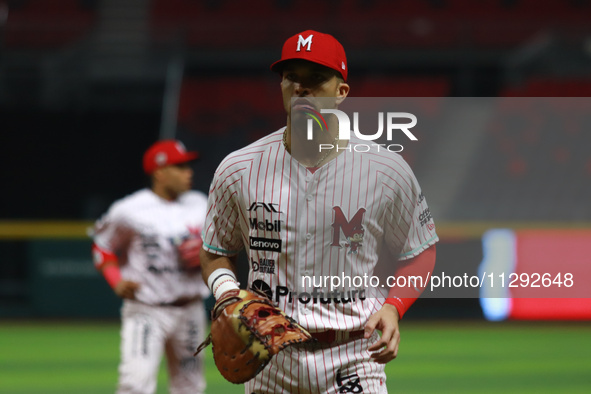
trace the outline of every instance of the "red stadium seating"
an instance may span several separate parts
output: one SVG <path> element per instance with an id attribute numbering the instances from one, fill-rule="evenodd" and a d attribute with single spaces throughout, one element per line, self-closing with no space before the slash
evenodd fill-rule
<path id="1" fill-rule="evenodd" d="M 248 78 L 220 76 L 221 77 L 205 77 L 185 79 L 182 86 L 179 104 L 179 126 L 184 130 L 205 137 L 220 139 L 220 145 L 229 138 L 235 139 L 239 137 L 249 143 L 285 125 L 286 117 L 280 94 L 279 78 L 255 77 Z M 436 100 L 423 100 L 422 97 L 445 97 L 449 92 L 449 82 L 443 78 L 399 78 L 375 76 L 365 78 L 352 82 L 352 97 L 400 97 L 406 109 L 420 115 L 422 124 L 421 131 L 429 130 L 429 119 L 437 111 Z M 421 136 L 421 144 L 405 144 L 403 156 L 411 165 L 431 147 L 432 136 L 424 132 Z"/>
<path id="2" fill-rule="evenodd" d="M 519 86 L 511 86 L 504 89 L 500 95 L 506 97 L 591 97 L 591 79 L 573 78 L 532 77 L 523 84 Z"/>
<path id="3" fill-rule="evenodd" d="M 96 16 L 94 10 L 86 8 L 77 0 L 28 0 L 20 2 L 16 2 L 14 6 L 9 6 L 9 10 L 3 37 L 4 45 L 10 48 L 55 48 L 70 44 L 84 37 L 92 27 Z"/>
<path id="4" fill-rule="evenodd" d="M 249 123 L 245 118 L 267 117 L 278 121 L 278 127 L 286 121 L 280 95 L 279 79 L 260 77 L 248 78 L 222 76 L 224 77 L 184 79 L 179 104 L 179 122 L 193 128 L 192 123 L 197 132 L 204 133 L 222 134 L 228 131 L 224 125 L 228 122 L 236 122 L 239 118 Z M 358 81 L 355 81 L 352 88 L 352 97 L 446 97 L 449 93 L 449 82 L 443 78 L 418 78 L 366 77 Z M 203 127 L 203 121 L 207 122 L 208 127 Z M 232 110 L 232 116 L 228 115 Z M 215 124 L 216 120 L 220 122 Z"/>
<path id="5" fill-rule="evenodd" d="M 399 47 L 513 47 L 551 30 L 576 31 L 588 28 L 588 16 L 591 12 L 591 3 L 557 0 L 541 1 L 533 0 L 516 0 L 511 2 L 498 0 L 443 0 L 439 1 L 417 0 L 345 0 L 337 2 L 326 0 L 257 0 L 253 1 L 223 0 L 208 3 L 189 0 L 154 0 L 152 16 L 153 35 L 157 38 L 175 30 L 190 46 L 209 47 L 256 47 L 276 45 L 295 32 L 307 29 L 315 29 L 332 33 L 350 47 L 394 46 Z"/>

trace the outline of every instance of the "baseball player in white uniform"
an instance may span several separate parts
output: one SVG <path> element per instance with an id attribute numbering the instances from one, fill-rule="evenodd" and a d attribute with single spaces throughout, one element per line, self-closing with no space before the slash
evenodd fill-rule
<path id="1" fill-rule="evenodd" d="M 117 295 L 123 298 L 121 340 L 121 358 L 117 393 L 155 393 L 159 366 L 164 353 L 167 359 L 171 393 L 202 393 L 205 388 L 203 358 L 193 358 L 194 349 L 204 338 L 206 319 L 203 300 L 211 294 L 200 277 L 199 252 L 202 244 L 201 233 L 206 212 L 207 197 L 203 193 L 191 190 L 193 171 L 188 163 L 197 158 L 197 152 L 187 152 L 181 142 L 173 140 L 158 141 L 145 152 L 143 162 L 144 170 L 151 178 L 151 188 L 145 188 L 115 202 L 101 219 L 97 221 L 93 230 L 93 257 L 96 268 L 101 271 Z"/>
<path id="2" fill-rule="evenodd" d="M 387 289 L 383 299 L 361 289 L 330 293 L 306 281 L 302 277 L 346 276 L 350 278 L 372 274 L 380 258 L 390 254 L 393 275 L 400 259 L 415 273 L 432 270 L 435 260 L 435 244 L 438 240 L 430 213 L 415 176 L 401 156 L 385 151 L 373 151 L 361 154 L 346 148 L 364 142 L 355 138 L 339 140 L 335 121 L 329 118 L 328 133 L 318 135 L 314 144 L 334 142 L 335 147 L 327 152 L 315 150 L 301 151 L 295 156 L 292 145 L 307 134 L 293 130 L 293 120 L 312 105 L 306 99 L 333 97 L 338 105 L 349 93 L 347 61 L 344 50 L 335 37 L 314 31 L 305 31 L 288 39 L 283 46 L 282 58 L 270 68 L 282 75 L 281 87 L 287 118 L 287 126 L 226 157 L 216 171 L 210 190 L 207 217 L 203 231 L 202 274 L 218 300 L 224 292 L 240 287 L 235 275 L 235 255 L 244 247 L 251 263 L 246 287 L 264 292 L 284 311 L 312 333 L 318 343 L 289 346 L 274 357 L 261 373 L 245 384 L 245 393 L 387 393 L 384 364 L 396 357 L 400 338 L 398 321 L 420 293 L 398 293 L 398 288 Z M 292 97 L 301 99 L 292 107 Z"/>

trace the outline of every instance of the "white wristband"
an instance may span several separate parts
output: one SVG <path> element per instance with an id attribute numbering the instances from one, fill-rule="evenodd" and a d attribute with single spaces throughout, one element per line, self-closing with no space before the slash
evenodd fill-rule
<path id="1" fill-rule="evenodd" d="M 224 279 L 219 281 L 219 286 L 216 282 L 215 288 L 213 292 L 216 300 L 226 292 L 230 290 L 238 290 L 239 288 L 237 282 L 230 279 Z"/>
<path id="2" fill-rule="evenodd" d="M 208 286 L 213 293 L 214 297 L 217 299 L 224 293 L 229 290 L 239 289 L 237 279 L 235 275 L 231 270 L 224 268 L 220 268 L 212 272 L 208 278 Z"/>

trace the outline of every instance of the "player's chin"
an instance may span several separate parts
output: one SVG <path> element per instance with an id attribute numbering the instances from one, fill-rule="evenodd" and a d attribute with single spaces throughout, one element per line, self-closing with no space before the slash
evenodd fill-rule
<path id="1" fill-rule="evenodd" d="M 308 113 L 311 111 L 305 107 L 298 106 L 291 109 L 291 112 L 292 120 L 307 120 L 308 118 Z"/>

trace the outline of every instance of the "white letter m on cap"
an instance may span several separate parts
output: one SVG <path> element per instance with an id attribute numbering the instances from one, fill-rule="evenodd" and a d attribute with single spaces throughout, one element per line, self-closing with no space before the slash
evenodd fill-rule
<path id="1" fill-rule="evenodd" d="M 311 47 L 313 35 L 308 36 L 305 40 L 302 36 L 303 35 L 299 35 L 298 40 L 296 52 L 301 50 L 301 46 L 307 46 L 306 51 L 311 51 Z"/>

